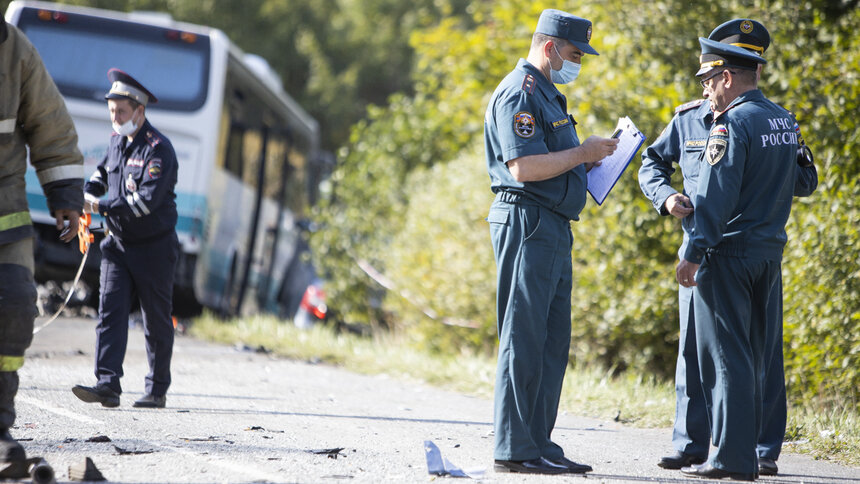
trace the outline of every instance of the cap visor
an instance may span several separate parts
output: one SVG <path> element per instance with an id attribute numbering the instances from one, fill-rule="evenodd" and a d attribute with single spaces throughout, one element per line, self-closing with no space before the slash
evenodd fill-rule
<path id="1" fill-rule="evenodd" d="M 113 99 L 125 99 L 137 102 L 140 102 L 133 98 L 128 96 L 116 93 L 110 93 L 110 92 L 104 95 L 106 100 Z"/>
<path id="2" fill-rule="evenodd" d="M 570 41 L 571 43 L 582 51 L 587 54 L 596 55 L 600 54 L 587 43 L 580 42 L 576 41 Z"/>
<path id="3" fill-rule="evenodd" d="M 696 73 L 695 76 L 698 77 L 703 75 L 709 72 L 715 68 L 714 66 L 708 66 L 700 68 Z"/>

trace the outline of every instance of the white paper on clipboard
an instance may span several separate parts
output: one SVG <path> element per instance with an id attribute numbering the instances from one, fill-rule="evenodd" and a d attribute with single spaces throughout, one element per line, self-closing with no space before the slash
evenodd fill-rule
<path id="1" fill-rule="evenodd" d="M 604 202 L 609 193 L 623 173 L 645 140 L 644 134 L 639 131 L 630 118 L 625 116 L 619 119 L 616 130 L 621 130 L 616 151 L 611 155 L 603 159 L 601 165 L 593 167 L 587 174 L 587 189 L 596 203 L 600 205 Z"/>

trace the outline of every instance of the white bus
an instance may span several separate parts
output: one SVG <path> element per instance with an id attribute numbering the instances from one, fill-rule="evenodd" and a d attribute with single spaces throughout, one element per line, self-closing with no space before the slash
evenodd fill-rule
<path id="1" fill-rule="evenodd" d="M 318 124 L 282 89 L 279 79 L 260 57 L 244 54 L 220 30 L 173 21 L 168 14 L 119 12 L 32 1 L 13 1 L 6 11 L 6 20 L 23 31 L 38 50 L 61 93 L 74 120 L 88 178 L 106 152 L 112 130 L 104 96 L 110 85 L 105 73 L 114 66 L 132 75 L 158 97 L 160 101 L 147 107 L 147 118 L 173 142 L 179 165 L 177 192 L 178 223 L 176 228 L 182 247 L 175 283 L 174 312 L 180 316 L 194 313 L 203 306 L 228 315 L 268 311 L 291 317 L 314 274 L 302 254 L 306 249 L 301 234 L 309 207 L 317 199 L 319 184 L 332 171 L 331 157 L 320 156 Z M 81 259 L 75 244 L 62 245 L 59 241 L 35 173 L 30 166 L 26 179 L 31 216 L 37 229 L 37 280 L 70 280 Z M 98 283 L 98 256 L 88 258 L 86 281 Z"/>

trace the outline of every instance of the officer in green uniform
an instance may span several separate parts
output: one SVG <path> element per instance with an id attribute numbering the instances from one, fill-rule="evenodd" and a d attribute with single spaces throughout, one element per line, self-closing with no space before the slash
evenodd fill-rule
<path id="1" fill-rule="evenodd" d="M 793 118 L 789 112 L 765 98 L 757 88 L 759 64 L 767 62 L 761 57 L 741 47 L 699 38 L 702 49 L 699 76 L 714 113 L 702 161 L 699 165 L 697 191 L 693 204 L 693 221 L 695 228 L 676 271 L 676 279 L 683 287 L 694 287 L 694 304 L 699 370 L 711 424 L 712 438 L 716 449 L 704 464 L 682 468 L 684 474 L 700 477 L 754 480 L 758 469 L 756 446 L 762 423 L 762 393 L 765 353 L 776 331 L 774 318 L 768 316 L 775 304 L 770 295 L 779 281 L 782 252 L 787 239 L 785 227 L 790 211 L 797 173 L 798 138 Z"/>
<path id="2" fill-rule="evenodd" d="M 774 329 L 775 333 L 767 337 L 768 344 L 765 353 L 762 422 L 757 449 L 759 460 L 759 474 L 764 475 L 775 475 L 779 472 L 776 462 L 780 454 L 785 432 L 787 413 L 783 355 L 783 340 L 782 281 L 781 276 L 770 296 L 772 303 L 767 317 L 774 321 L 768 323 L 768 328 Z M 768 32 L 761 23 L 748 19 L 734 19 L 718 26 L 708 38 L 741 47 L 763 56 L 769 44 L 770 37 Z M 818 174 L 813 162 L 812 152 L 801 137 L 799 125 L 795 122 L 795 130 L 798 134 L 797 173 L 794 195 L 803 197 L 811 195 L 818 186 Z"/>
<path id="3" fill-rule="evenodd" d="M 639 172 L 640 187 L 661 215 L 672 215 L 682 220 L 684 238 L 678 255 L 682 257 L 693 229 L 692 207 L 690 200 L 695 198 L 698 169 L 706 143 L 713 115 L 710 103 L 704 98 L 680 105 L 669 124 L 657 140 L 642 153 L 643 162 Z M 680 327 L 679 352 L 676 367 L 675 387 L 676 391 L 676 411 L 672 442 L 677 453 L 662 458 L 658 464 L 662 468 L 677 469 L 706 461 L 710 444 L 710 427 L 700 382 L 697 358 L 693 304 L 693 287 L 679 286 Z M 780 452 L 786 424 L 785 390 L 780 330 L 773 340 L 765 359 L 765 386 L 763 394 L 763 424 L 758 443 L 759 474 L 772 475 L 777 473 L 776 461 Z M 770 44 L 770 34 L 761 23 L 750 19 L 734 19 L 720 25 L 711 32 L 709 39 L 742 47 L 761 56 Z M 798 152 L 798 177 L 795 184 L 794 196 L 809 196 L 818 185 L 817 173 L 809 149 L 802 145 Z M 684 192 L 680 194 L 671 186 L 674 162 L 682 168 Z M 771 316 L 780 321 L 772 326 L 781 330 L 782 312 L 775 304 Z M 782 300 L 781 283 L 772 291 L 771 298 L 778 302 Z"/>
<path id="4" fill-rule="evenodd" d="M 565 457 L 562 448 L 551 440 L 570 345 L 572 273 L 570 220 L 577 220 L 586 200 L 586 172 L 589 166 L 615 151 L 618 140 L 591 136 L 580 145 L 573 118 L 567 113 L 567 100 L 552 83 L 568 84 L 577 77 L 584 54 L 598 55 L 590 45 L 592 22 L 558 10 L 545 10 L 540 17 L 527 59 L 520 59 L 515 69 L 503 79 L 492 96 L 485 115 L 485 145 L 487 166 L 495 198 L 488 215 L 497 268 L 497 306 L 499 350 L 495 392 L 495 471 L 554 474 L 588 472 L 592 467 L 578 464 Z"/>

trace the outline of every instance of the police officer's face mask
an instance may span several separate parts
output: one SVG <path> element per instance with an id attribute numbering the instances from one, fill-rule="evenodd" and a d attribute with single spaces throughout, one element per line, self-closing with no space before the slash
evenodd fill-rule
<path id="1" fill-rule="evenodd" d="M 572 82 L 577 78 L 581 68 L 581 65 L 565 59 L 561 56 L 554 44 L 555 53 L 562 59 L 563 63 L 560 70 L 551 69 L 551 79 L 553 83 L 560 84 L 567 84 Z"/>
<path id="2" fill-rule="evenodd" d="M 115 132 L 120 135 L 124 136 L 128 136 L 134 133 L 138 129 L 140 125 L 134 122 L 135 118 L 137 114 L 137 110 L 136 108 L 131 117 L 126 122 L 122 124 L 118 124 L 116 121 L 112 122 L 112 126 Z"/>

